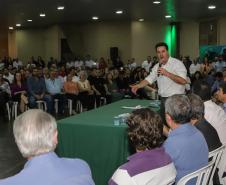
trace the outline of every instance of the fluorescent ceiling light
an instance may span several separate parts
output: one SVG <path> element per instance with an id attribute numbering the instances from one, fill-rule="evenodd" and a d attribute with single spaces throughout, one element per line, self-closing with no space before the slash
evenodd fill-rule
<path id="1" fill-rule="evenodd" d="M 165 18 L 171 18 L 173 16 L 169 15 L 166 15 Z"/>
<path id="2" fill-rule="evenodd" d="M 44 13 L 40 13 L 40 17 L 45 17 L 46 15 Z"/>
<path id="3" fill-rule="evenodd" d="M 92 18 L 93 20 L 97 20 L 100 19 L 96 16 L 93 16 Z"/>
<path id="4" fill-rule="evenodd" d="M 16 24 L 17 27 L 20 27 L 22 25 L 20 24 Z"/>
<path id="5" fill-rule="evenodd" d="M 122 14 L 124 12 L 122 10 L 118 10 L 114 13 L 118 14 Z"/>
<path id="6" fill-rule="evenodd" d="M 143 22 L 145 20 L 143 19 L 139 19 L 140 22 Z"/>
<path id="7" fill-rule="evenodd" d="M 27 22 L 32 22 L 32 20 L 30 19 L 28 19 Z"/>
<path id="8" fill-rule="evenodd" d="M 58 5 L 57 10 L 64 10 L 64 6 L 59 6 Z"/>
<path id="9" fill-rule="evenodd" d="M 9 28 L 9 30 L 13 30 L 14 29 L 11 25 Z"/>
<path id="10" fill-rule="evenodd" d="M 208 9 L 215 9 L 217 7 L 214 5 L 210 5 L 209 4 Z"/>
<path id="11" fill-rule="evenodd" d="M 158 1 L 153 1 L 153 4 L 160 4 L 162 2 Z"/>

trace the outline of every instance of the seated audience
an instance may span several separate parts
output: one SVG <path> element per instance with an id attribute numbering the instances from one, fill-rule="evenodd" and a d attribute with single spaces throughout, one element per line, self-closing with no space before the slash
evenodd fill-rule
<path id="1" fill-rule="evenodd" d="M 12 72 L 8 72 L 10 71 L 6 68 L 5 67 L 4 72 L 3 78 L 8 80 L 8 81 L 11 85 L 14 79 L 14 75 L 12 74 L 10 73 Z"/>
<path id="2" fill-rule="evenodd" d="M 213 71 L 213 67 L 211 63 L 208 59 L 208 57 L 205 57 L 202 64 L 201 65 L 200 72 L 201 72 L 203 76 L 207 76 L 211 71 L 212 69 Z"/>
<path id="3" fill-rule="evenodd" d="M 56 69 L 51 69 L 50 73 L 50 77 L 49 79 L 45 79 L 46 87 L 48 93 L 49 93 L 53 100 L 58 99 L 58 104 L 59 110 L 58 108 L 58 113 L 62 115 L 64 111 L 65 99 L 65 95 L 63 93 L 63 85 L 62 80 L 61 78 L 57 76 L 57 72 Z"/>
<path id="4" fill-rule="evenodd" d="M 223 109 L 212 101 L 211 98 L 211 89 L 208 83 L 204 81 L 197 81 L 193 86 L 193 93 L 199 96 L 204 102 L 205 115 L 204 116 L 207 121 L 215 128 L 221 141 L 221 143 L 225 144 L 226 142 L 226 133 L 225 135 L 226 127 L 226 115 Z"/>
<path id="5" fill-rule="evenodd" d="M 76 107 L 76 103 L 78 99 L 79 90 L 78 87 L 77 82 L 73 82 L 72 80 L 72 76 L 73 75 L 69 74 L 67 76 L 67 80 L 68 81 L 64 82 L 64 92 L 67 94 L 65 94 L 67 99 L 71 99 L 72 101 L 72 107 L 75 111 Z"/>
<path id="6" fill-rule="evenodd" d="M 218 98 L 223 104 L 223 108 L 226 114 L 226 82 L 224 82 L 220 85 L 217 95 L 218 93 Z"/>
<path id="7" fill-rule="evenodd" d="M 5 119 L 6 109 L 6 103 L 9 101 L 10 93 L 11 95 L 9 83 L 3 78 L 3 74 L 1 73 L 0 73 L 0 117 L 4 119 Z"/>
<path id="8" fill-rule="evenodd" d="M 162 133 L 163 127 L 162 121 L 159 115 L 150 109 L 146 108 L 147 109 L 142 109 L 136 110 L 131 114 L 127 121 L 128 127 L 128 137 L 135 148 L 136 149 L 136 153 L 128 158 L 128 162 L 119 167 L 113 175 L 108 184 L 111 185 L 123 185 L 127 184 L 130 185 L 134 184 L 139 185 L 143 185 L 147 184 L 154 185 L 166 185 L 171 184 L 175 181 L 176 171 L 174 165 L 171 160 L 170 156 L 167 154 L 162 146 L 163 141 L 163 137 Z"/>
<path id="9" fill-rule="evenodd" d="M 19 103 L 19 108 L 20 112 L 24 112 L 26 107 L 25 107 L 28 103 L 27 92 L 27 88 L 25 83 L 22 79 L 21 73 L 20 72 L 16 72 L 14 79 L 14 81 L 10 88 L 11 88 L 11 92 L 12 100 Z"/>
<path id="10" fill-rule="evenodd" d="M 204 104 L 201 98 L 197 95 L 193 94 L 189 94 L 188 97 L 190 101 L 192 110 L 191 113 L 191 120 L 190 122 L 202 133 L 205 138 L 210 152 L 218 148 L 222 145 L 216 130 L 204 117 Z"/>
<path id="11" fill-rule="evenodd" d="M 211 88 L 211 93 L 213 94 L 220 89 L 219 88 L 220 85 L 223 81 L 223 73 L 222 72 L 218 72 L 213 76 L 215 76 L 215 80 Z"/>
<path id="12" fill-rule="evenodd" d="M 199 72 L 200 72 L 201 66 L 198 62 L 198 59 L 194 60 L 193 61 L 193 62 L 190 66 L 189 68 L 190 76 L 191 77 L 193 78 L 195 73 L 198 71 Z"/>
<path id="13" fill-rule="evenodd" d="M 47 112 L 52 113 L 53 113 L 53 102 L 51 96 L 47 94 L 46 89 L 45 81 L 43 77 L 42 76 L 42 72 L 36 68 L 35 67 L 32 71 L 32 76 L 28 77 L 27 82 L 28 97 L 29 103 L 30 108 L 36 108 L 37 106 L 36 100 L 42 100 L 46 102 L 47 106 Z"/>
<path id="14" fill-rule="evenodd" d="M 80 71 L 78 84 L 79 92 L 79 100 L 81 101 L 83 108 L 85 108 L 89 110 L 94 108 L 95 100 L 94 93 L 92 89 L 91 88 L 89 81 L 87 79 L 87 75 L 85 71 Z"/>
<path id="15" fill-rule="evenodd" d="M 113 102 L 121 99 L 124 97 L 124 94 L 119 92 L 119 90 L 117 86 L 117 84 L 115 80 L 114 78 L 113 80 L 113 75 L 110 73 L 108 73 L 106 78 L 107 86 L 107 87 L 109 91 L 112 96 L 112 100 Z"/>
<path id="16" fill-rule="evenodd" d="M 201 132 L 190 123 L 191 116 L 191 105 L 188 98 L 184 95 L 173 95 L 166 100 L 165 105 L 166 121 L 171 130 L 168 137 L 164 143 L 164 147 L 166 151 L 171 157 L 172 161 L 173 161 L 177 171 L 176 183 L 183 177 L 188 174 L 193 172 L 207 165 L 208 163 L 208 147 L 204 137 Z M 195 180 L 189 181 L 189 185 L 195 184 Z"/>
<path id="17" fill-rule="evenodd" d="M 91 77 L 90 75 L 88 78 L 88 79 L 92 88 L 92 89 L 95 93 L 96 104 L 98 108 L 99 107 L 101 103 L 101 97 L 107 98 L 106 99 L 107 103 L 111 103 L 111 99 L 112 99 L 111 95 L 107 87 L 106 81 L 105 80 L 101 75 L 101 71 L 98 69 L 92 69 Z"/>
<path id="18" fill-rule="evenodd" d="M 193 94 L 189 94 L 188 97 L 191 103 L 192 110 L 191 113 L 191 123 L 202 133 L 205 138 L 210 152 L 220 147 L 221 147 L 222 144 L 221 143 L 218 135 L 217 132 L 213 126 L 208 122 L 206 120 L 204 117 L 204 104 L 201 98 L 197 95 Z M 218 179 L 217 171 L 214 175 L 213 182 L 214 185 L 220 184 L 219 181 L 219 177 Z"/>
<path id="19" fill-rule="evenodd" d="M 22 155 L 28 160 L 25 165 L 23 170 L 16 175 L 5 179 L 0 180 L 0 185 L 46 185 L 44 184 L 53 185 L 72 185 L 76 184 L 85 185 L 94 185 L 90 169 L 87 163 L 80 159 L 59 158 L 54 152 L 55 149 L 58 142 L 57 135 L 57 125 L 55 119 L 50 115 L 42 111 L 43 110 L 34 109 L 28 111 L 17 117 L 14 123 L 13 127 L 13 131 L 16 143 Z"/>

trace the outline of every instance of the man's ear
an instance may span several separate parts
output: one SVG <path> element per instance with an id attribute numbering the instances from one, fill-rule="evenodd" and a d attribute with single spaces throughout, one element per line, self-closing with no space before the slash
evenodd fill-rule
<path id="1" fill-rule="evenodd" d="M 57 128 L 56 130 L 53 137 L 53 141 L 56 146 L 58 143 L 58 133 Z"/>
<path id="2" fill-rule="evenodd" d="M 172 120 L 171 116 L 167 113 L 166 112 L 165 117 L 166 121 L 168 126 L 171 128 L 172 128 Z"/>

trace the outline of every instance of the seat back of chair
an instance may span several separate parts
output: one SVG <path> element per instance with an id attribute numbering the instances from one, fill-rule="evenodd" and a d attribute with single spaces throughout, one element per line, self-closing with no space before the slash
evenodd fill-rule
<path id="1" fill-rule="evenodd" d="M 225 148 L 225 145 L 222 145 L 222 146 L 216 149 L 215 150 L 210 152 L 209 155 L 209 161 L 213 161 L 214 163 L 211 173 L 209 181 L 209 184 L 213 184 L 212 182 L 214 174 L 216 170 L 216 168 L 217 168 L 220 161 L 222 155 Z"/>
<path id="2" fill-rule="evenodd" d="M 214 161 L 210 161 L 208 165 L 198 170 L 187 175 L 180 179 L 178 183 L 176 184 L 179 185 L 186 185 L 186 183 L 192 179 L 196 178 L 196 185 L 206 185 L 208 182 L 211 172 L 212 169 L 214 164 Z"/>

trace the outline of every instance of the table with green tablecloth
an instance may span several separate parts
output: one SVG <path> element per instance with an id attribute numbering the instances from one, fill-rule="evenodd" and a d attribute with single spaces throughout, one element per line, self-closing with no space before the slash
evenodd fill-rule
<path id="1" fill-rule="evenodd" d="M 133 107 L 139 105 L 146 107 L 150 106 L 150 101 L 146 100 L 139 100 L 125 99 L 120 101 L 89 111 L 64 119 L 58 121 L 58 133 L 59 143 L 56 151 L 61 157 L 80 158 L 86 161 L 90 165 L 93 177 L 96 185 L 106 185 L 109 179 L 117 168 L 118 167 L 125 162 L 130 153 L 126 131 L 127 126 L 124 124 L 117 126 L 114 125 L 114 117 L 120 114 L 125 113 L 131 112 L 133 110 L 129 109 L 121 108 L 124 106 Z M 156 107 L 154 110 L 157 111 Z"/>

